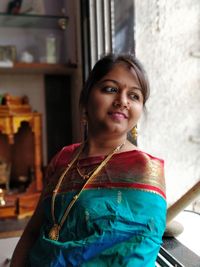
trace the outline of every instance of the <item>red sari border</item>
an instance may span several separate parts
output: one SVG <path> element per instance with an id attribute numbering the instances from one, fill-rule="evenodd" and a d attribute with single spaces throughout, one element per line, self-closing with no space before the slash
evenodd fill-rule
<path id="1" fill-rule="evenodd" d="M 144 190 L 146 191 L 155 193 L 160 195 L 165 199 L 166 199 L 166 195 L 165 194 L 160 188 L 150 185 L 139 183 L 128 183 L 120 182 L 116 183 L 108 182 L 110 183 L 100 184 L 89 184 L 85 186 L 86 189 L 99 188 L 124 188 L 131 189 L 129 188 L 136 189 Z"/>

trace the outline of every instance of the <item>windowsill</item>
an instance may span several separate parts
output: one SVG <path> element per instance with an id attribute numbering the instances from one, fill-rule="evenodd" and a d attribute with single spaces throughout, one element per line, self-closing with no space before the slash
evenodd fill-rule
<path id="1" fill-rule="evenodd" d="M 182 233 L 178 236 L 175 238 L 179 241 L 200 257 L 200 244 L 199 246 L 200 238 L 200 214 L 189 211 L 186 211 L 188 210 L 182 212 L 174 219 L 183 225 L 184 229 Z"/>
<path id="2" fill-rule="evenodd" d="M 171 237 L 164 237 L 163 240 L 163 248 L 173 257 L 184 266 L 191 267 L 199 267 L 200 259 L 200 248 L 199 244 L 200 236 L 200 227 L 199 229 L 200 221 L 200 214 L 189 211 L 184 211 L 174 218 L 174 221 L 181 223 L 184 228 L 183 232 L 175 238 Z"/>

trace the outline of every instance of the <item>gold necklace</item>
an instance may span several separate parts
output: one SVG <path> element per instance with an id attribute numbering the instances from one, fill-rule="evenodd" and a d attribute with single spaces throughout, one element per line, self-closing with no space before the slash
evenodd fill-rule
<path id="1" fill-rule="evenodd" d="M 116 147 L 101 163 L 94 171 L 89 178 L 88 178 L 83 186 L 79 192 L 74 196 L 72 200 L 66 208 L 64 213 L 59 223 L 57 221 L 56 223 L 55 214 L 55 201 L 57 193 L 65 176 L 76 161 L 80 155 L 84 147 L 84 144 L 82 144 L 78 152 L 74 158 L 68 165 L 60 177 L 56 186 L 54 190 L 53 191 L 51 206 L 51 211 L 53 223 L 53 225 L 49 232 L 48 237 L 52 240 L 56 240 L 56 242 L 59 238 L 60 231 L 72 207 L 79 197 L 82 192 L 86 186 L 93 178 L 97 176 L 102 169 L 116 152 L 120 150 L 125 143 L 122 143 L 122 144 Z"/>
<path id="2" fill-rule="evenodd" d="M 85 180 L 89 179 L 91 174 L 95 171 L 96 168 L 95 168 L 89 172 L 87 173 L 89 174 L 83 174 L 81 171 L 79 165 L 78 167 L 78 162 L 77 160 L 76 169 L 77 171 L 80 176 Z"/>

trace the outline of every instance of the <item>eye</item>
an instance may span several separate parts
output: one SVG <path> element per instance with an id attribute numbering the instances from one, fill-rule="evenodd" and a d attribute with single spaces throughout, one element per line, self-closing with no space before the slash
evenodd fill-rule
<path id="1" fill-rule="evenodd" d="M 135 93 L 130 93 L 129 96 L 132 100 L 137 100 L 138 102 L 141 98 L 139 94 Z"/>
<path id="2" fill-rule="evenodd" d="M 118 88 L 110 86 L 105 86 L 104 88 L 103 86 L 103 91 L 109 93 L 114 93 L 118 92 Z"/>

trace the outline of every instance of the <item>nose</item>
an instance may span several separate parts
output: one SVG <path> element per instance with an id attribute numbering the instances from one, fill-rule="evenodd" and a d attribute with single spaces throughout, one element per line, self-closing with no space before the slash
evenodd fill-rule
<path id="1" fill-rule="evenodd" d="M 128 110 L 129 106 L 129 100 L 126 94 L 125 93 L 121 93 L 119 94 L 118 94 L 113 103 L 114 107 L 123 108 L 127 108 Z"/>

